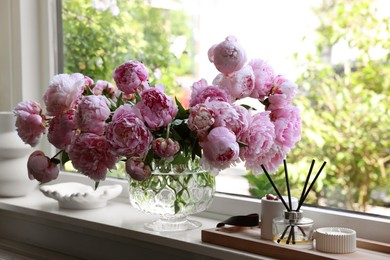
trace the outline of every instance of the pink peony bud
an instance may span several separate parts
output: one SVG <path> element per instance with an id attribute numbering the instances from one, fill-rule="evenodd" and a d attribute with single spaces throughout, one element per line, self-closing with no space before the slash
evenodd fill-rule
<path id="1" fill-rule="evenodd" d="M 139 61 L 134 61 L 130 60 L 130 61 L 124 63 L 114 70 L 113 76 L 114 80 L 117 85 L 118 89 L 122 91 L 126 94 L 131 94 L 139 92 L 145 87 L 147 86 L 147 81 L 149 76 L 147 68 Z"/>
<path id="2" fill-rule="evenodd" d="M 216 45 L 213 45 L 208 52 L 209 60 L 213 62 L 218 71 L 225 74 L 231 74 L 241 69 L 244 65 L 247 59 L 246 53 L 242 46 L 237 43 L 237 39 L 233 36 L 228 36 L 224 41 Z"/>
<path id="3" fill-rule="evenodd" d="M 225 127 L 217 127 L 212 129 L 208 135 L 207 141 L 201 143 L 203 150 L 202 165 L 205 169 L 209 169 L 215 171 L 221 170 L 226 168 L 233 164 L 238 160 L 239 154 L 239 146 L 236 141 L 236 137 L 232 131 Z"/>
<path id="4" fill-rule="evenodd" d="M 27 163 L 28 173 L 28 175 L 31 180 L 35 179 L 42 183 L 44 183 L 48 182 L 57 178 L 59 173 L 59 168 L 58 168 L 56 163 L 54 162 L 41 151 L 34 151 L 30 156 Z"/>
<path id="5" fill-rule="evenodd" d="M 42 108 L 38 103 L 31 101 L 25 101 L 27 102 L 22 102 L 18 104 L 14 110 L 14 114 L 17 116 L 15 125 L 17 129 L 17 132 L 19 136 L 25 143 L 30 145 L 33 147 L 38 144 L 43 133 L 45 133 L 45 117 L 42 113 Z"/>
<path id="6" fill-rule="evenodd" d="M 138 181 L 143 181 L 147 179 L 152 175 L 150 166 L 149 165 L 145 165 L 141 157 L 133 157 L 129 158 L 126 162 L 126 171 L 130 176 L 132 178 Z"/>
<path id="7" fill-rule="evenodd" d="M 168 161 L 172 161 L 173 160 L 173 156 L 180 150 L 180 146 L 178 142 L 176 140 L 172 140 L 171 138 L 166 139 L 162 138 L 158 138 L 154 140 L 153 139 L 152 145 L 153 151 L 160 157 L 164 158 Z"/>

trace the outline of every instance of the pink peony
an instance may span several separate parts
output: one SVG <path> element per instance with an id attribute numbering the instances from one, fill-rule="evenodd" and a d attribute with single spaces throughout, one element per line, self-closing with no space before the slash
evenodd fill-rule
<path id="1" fill-rule="evenodd" d="M 150 129 L 156 130 L 161 127 L 166 127 L 175 117 L 178 111 L 178 107 L 174 103 L 173 99 L 165 94 L 159 87 L 155 87 L 143 91 L 141 95 L 141 102 L 137 103 L 136 107 L 140 110 L 144 120 Z"/>
<path id="2" fill-rule="evenodd" d="M 287 153 L 295 146 L 296 142 L 300 140 L 301 136 L 301 121 L 300 114 L 298 108 L 293 106 L 289 106 L 284 108 L 271 111 L 271 120 L 273 121 L 275 128 L 275 133 L 276 137 L 275 141 L 280 145 L 285 153 Z"/>
<path id="3" fill-rule="evenodd" d="M 190 107 L 192 107 L 198 104 L 203 103 L 207 100 L 211 101 L 215 100 L 216 101 L 220 101 L 229 102 L 230 100 L 227 93 L 223 90 L 217 87 L 213 86 L 208 86 L 206 80 L 203 79 L 193 84 L 191 88 L 192 90 L 190 102 Z"/>
<path id="4" fill-rule="evenodd" d="M 84 75 L 84 82 L 85 86 L 90 87 L 92 87 L 94 83 L 94 81 L 89 77 Z"/>
<path id="5" fill-rule="evenodd" d="M 216 127 L 211 130 L 207 137 L 207 141 L 199 143 L 203 149 L 203 155 L 201 159 L 201 163 L 203 167 L 207 170 L 211 170 L 215 173 L 220 170 L 224 169 L 235 163 L 239 157 L 239 146 L 236 141 L 236 137 L 233 132 L 225 127 Z"/>
<path id="6" fill-rule="evenodd" d="M 247 59 L 245 51 L 242 46 L 237 43 L 237 39 L 233 36 L 228 36 L 224 41 L 218 44 L 213 46 L 209 49 L 208 54 L 210 62 L 213 62 L 218 71 L 224 74 L 230 74 L 239 70 L 243 67 Z"/>
<path id="7" fill-rule="evenodd" d="M 119 158 L 112 153 L 112 148 L 107 140 L 104 136 L 97 135 L 92 133 L 87 133 L 78 135 L 72 140 L 68 153 L 69 157 L 72 162 L 73 166 L 85 175 L 96 181 L 104 180 L 108 169 L 113 169 L 118 159 Z"/>
<path id="8" fill-rule="evenodd" d="M 164 158 L 168 161 L 172 161 L 175 154 L 179 152 L 180 150 L 180 146 L 178 142 L 170 138 L 166 139 L 160 137 L 154 140 L 153 139 L 152 146 L 153 150 L 156 155 L 162 158 Z"/>
<path id="9" fill-rule="evenodd" d="M 139 92 L 147 86 L 147 82 L 149 75 L 148 70 L 141 62 L 137 61 L 130 60 L 130 61 L 124 63 L 114 70 L 113 77 L 115 82 L 119 90 L 123 91 L 126 94 L 133 94 Z"/>
<path id="10" fill-rule="evenodd" d="M 107 99 L 103 96 L 97 96 L 91 95 L 89 96 L 85 96 L 81 99 L 79 103 L 78 108 L 75 114 L 75 121 L 76 127 L 83 131 L 84 131 L 100 135 L 104 134 L 105 130 L 105 121 L 109 118 L 110 114 L 110 110 L 107 104 Z"/>
<path id="11" fill-rule="evenodd" d="M 205 139 L 207 135 L 209 130 L 214 123 L 215 122 L 213 110 L 209 108 L 204 104 L 197 104 L 197 105 L 193 107 L 190 109 L 190 113 L 188 119 L 188 126 L 190 130 L 194 131 L 197 135 L 199 140 L 201 140 L 201 141 Z"/>
<path id="12" fill-rule="evenodd" d="M 147 152 L 152 141 L 153 137 L 149 130 L 144 123 L 140 114 L 138 110 L 134 108 L 127 104 L 125 104 L 116 110 L 113 116 L 112 121 L 108 124 L 107 129 L 106 135 L 112 146 L 114 151 L 117 155 L 129 157 L 135 156 L 138 157 L 143 157 Z"/>
<path id="13" fill-rule="evenodd" d="M 35 151 L 29 156 L 27 164 L 28 172 L 28 176 L 30 180 L 36 179 L 37 180 L 41 183 L 46 183 L 57 178 L 59 173 L 59 169 L 56 163 L 54 162 L 41 151 Z"/>
<path id="14" fill-rule="evenodd" d="M 239 136 L 239 141 L 247 145 L 240 148 L 240 156 L 242 160 L 246 161 L 245 165 L 247 169 L 251 169 L 255 172 L 259 172 L 261 169 L 261 164 L 263 164 L 267 161 L 266 159 L 269 152 L 274 143 L 275 139 L 275 133 L 274 126 L 271 121 L 269 117 L 270 112 L 266 112 L 258 113 L 252 116 L 249 123 L 248 129 Z"/>
<path id="15" fill-rule="evenodd" d="M 61 74 L 54 76 L 52 82 L 46 91 L 43 98 L 44 102 L 46 106 L 47 114 L 53 116 L 60 115 L 68 110 L 73 109 L 77 106 L 77 100 L 81 97 L 83 92 L 85 88 L 85 79 L 83 75 L 79 73 L 75 73 L 70 75 L 66 74 Z"/>
<path id="16" fill-rule="evenodd" d="M 276 172 L 281 165 L 282 165 L 283 161 L 286 156 L 286 154 L 280 146 L 275 142 L 269 150 L 268 153 L 264 154 L 263 156 L 259 157 L 259 162 L 261 162 L 264 166 L 267 171 L 267 172 L 272 173 Z M 257 174 L 263 172 L 260 164 L 259 163 L 260 166 L 256 166 L 256 167 L 253 172 L 253 173 Z"/>
<path id="17" fill-rule="evenodd" d="M 92 93 L 95 95 L 108 95 L 106 96 L 114 100 L 115 94 L 115 89 L 113 85 L 109 82 L 102 80 L 98 80 L 92 90 Z"/>
<path id="18" fill-rule="evenodd" d="M 207 108 L 213 111 L 214 116 L 215 123 L 214 121 L 213 127 L 223 126 L 231 130 L 234 134 L 238 135 L 247 127 L 247 123 L 246 116 L 243 114 L 243 110 L 239 109 L 237 105 L 233 105 L 227 102 L 213 101 L 208 102 L 204 102 Z"/>
<path id="19" fill-rule="evenodd" d="M 132 157 L 127 159 L 125 167 L 126 168 L 126 172 L 130 175 L 130 177 L 138 181 L 143 181 L 149 178 L 152 174 L 151 169 L 149 165 L 145 165 L 142 158 L 138 157 Z"/>
<path id="20" fill-rule="evenodd" d="M 63 114 L 52 118 L 49 124 L 48 135 L 48 141 L 52 144 L 57 148 L 63 150 L 61 149 L 67 150 L 67 147 L 70 145 L 71 141 L 75 134 L 75 129 L 76 127 L 74 121 L 74 114 L 73 109 Z"/>
<path id="21" fill-rule="evenodd" d="M 213 85 L 215 85 L 225 90 L 226 93 L 228 93 L 230 100 L 234 102 L 237 99 L 245 98 L 250 96 L 254 88 L 255 77 L 253 72 L 252 67 L 247 65 L 242 68 L 242 69 L 231 75 L 227 76 L 223 74 L 219 74 L 213 81 Z"/>
<path id="22" fill-rule="evenodd" d="M 45 117 L 42 113 L 42 109 L 40 105 L 33 101 L 25 101 L 27 102 L 22 102 L 17 105 L 14 110 L 14 113 L 16 117 L 16 121 L 15 125 L 19 136 L 25 143 L 30 145 L 33 147 L 38 144 L 43 133 L 45 133 Z"/>
<path id="23" fill-rule="evenodd" d="M 269 104 L 266 109 L 268 110 L 272 110 L 282 108 L 287 106 L 291 104 L 293 99 L 295 96 L 297 91 L 297 87 L 296 84 L 290 81 L 283 76 L 279 75 L 274 79 L 272 88 L 268 98 Z"/>
<path id="24" fill-rule="evenodd" d="M 261 101 L 265 99 L 266 96 L 268 96 L 273 85 L 273 81 L 275 76 L 273 68 L 265 61 L 264 61 L 260 59 L 254 59 L 249 62 L 248 65 L 252 67 L 254 73 L 255 79 L 255 85 L 253 91 L 250 96 L 254 98 L 260 99 Z"/>

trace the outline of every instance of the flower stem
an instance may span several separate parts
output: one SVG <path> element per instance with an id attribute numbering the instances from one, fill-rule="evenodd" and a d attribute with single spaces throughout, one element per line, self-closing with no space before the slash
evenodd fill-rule
<path id="1" fill-rule="evenodd" d="M 164 139 L 168 139 L 170 134 L 170 129 L 171 123 L 169 123 L 167 127 L 166 138 Z"/>
<path id="2" fill-rule="evenodd" d="M 65 150 L 61 150 L 55 154 L 51 159 L 54 159 L 55 158 Z"/>

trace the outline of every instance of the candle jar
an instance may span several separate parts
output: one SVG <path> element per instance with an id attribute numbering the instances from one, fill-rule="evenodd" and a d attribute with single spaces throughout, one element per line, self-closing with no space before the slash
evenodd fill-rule
<path id="1" fill-rule="evenodd" d="M 299 248 L 304 248 L 311 249 L 313 246 L 313 229 L 314 223 L 312 219 L 307 218 L 303 217 L 302 211 L 284 211 L 282 217 L 278 217 L 273 219 L 272 229 L 273 235 L 273 241 L 278 244 L 289 245 Z"/>

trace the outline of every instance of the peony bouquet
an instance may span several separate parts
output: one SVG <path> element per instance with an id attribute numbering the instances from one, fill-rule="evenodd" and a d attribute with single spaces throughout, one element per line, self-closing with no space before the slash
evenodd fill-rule
<path id="1" fill-rule="evenodd" d="M 146 180 L 157 165 L 178 166 L 197 161 L 202 168 L 215 174 L 243 160 L 246 168 L 256 173 L 262 172 L 262 164 L 272 173 L 278 169 L 286 155 L 300 138 L 301 121 L 298 109 L 291 104 L 297 90 L 296 85 L 282 75 L 278 75 L 266 61 L 259 59 L 253 59 L 247 63 L 246 53 L 234 36 L 229 36 L 222 42 L 211 47 L 208 52 L 209 59 L 220 72 L 210 84 L 204 78 L 193 84 L 188 110 L 184 108 L 178 100 L 172 98 L 165 93 L 163 85 L 150 86 L 148 82 L 148 69 L 139 61 L 127 61 L 115 69 L 113 76 L 116 87 L 107 81 L 99 80 L 95 82 L 87 76 L 78 73 L 55 75 L 43 97 L 46 113 L 38 102 L 28 101 L 19 103 L 14 110 L 18 134 L 25 143 L 36 146 L 43 134 L 47 134 L 48 141 L 60 151 L 51 159 L 41 151 L 36 151 L 31 154 L 27 164 L 29 178 L 45 183 L 58 177 L 60 160 L 56 158 L 61 154 L 62 163 L 71 160 L 74 168 L 97 182 L 104 180 L 108 171 L 115 168 L 118 161 L 125 161 L 126 172 L 136 180 Z M 245 98 L 257 99 L 265 107 L 260 111 L 237 102 Z"/>

